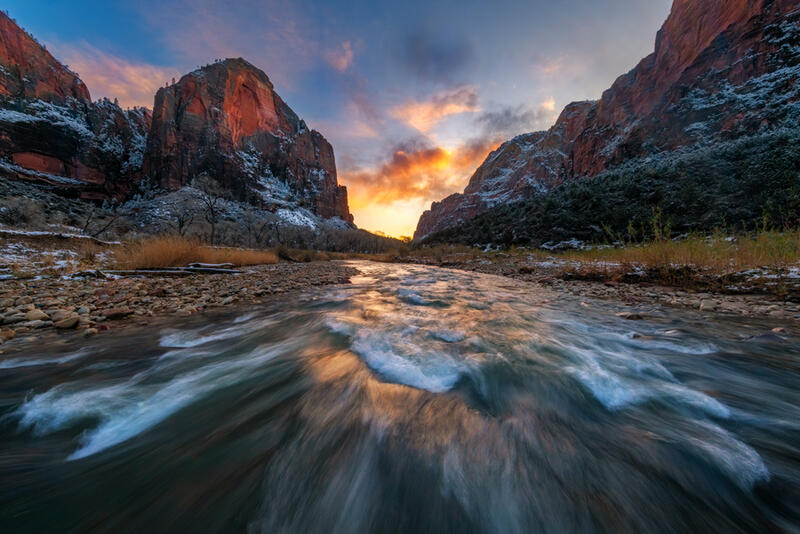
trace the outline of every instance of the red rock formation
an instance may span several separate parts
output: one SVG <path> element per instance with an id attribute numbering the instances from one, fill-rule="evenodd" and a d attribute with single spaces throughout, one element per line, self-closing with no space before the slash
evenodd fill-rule
<path id="1" fill-rule="evenodd" d="M 669 151 L 684 146 L 756 132 L 763 128 L 777 127 L 797 120 L 800 87 L 800 0 L 675 0 L 669 17 L 658 34 L 654 53 L 644 59 L 630 72 L 620 77 L 595 105 L 569 106 L 564 110 L 574 117 L 566 121 L 563 113 L 550 132 L 521 136 L 507 143 L 488 158 L 471 179 L 464 195 L 455 195 L 434 206 L 421 217 L 415 237 L 420 238 L 483 212 L 496 203 L 522 200 L 533 191 L 548 189 L 566 180 L 595 175 L 626 160 Z M 563 158 L 553 157 L 553 151 L 563 151 Z M 525 150 L 525 145 L 536 144 L 536 150 Z M 532 187 L 520 188 L 527 181 Z"/>
<path id="2" fill-rule="evenodd" d="M 326 218 L 335 216 L 352 223 L 347 204 L 346 188 L 338 185 L 333 149 L 320 133 L 307 129 L 305 124 L 278 96 L 266 74 L 239 57 L 215 63 L 184 76 L 178 83 L 158 91 L 155 101 L 152 126 L 145 157 L 144 172 L 164 188 L 175 189 L 191 183 L 194 178 L 205 173 L 215 179 L 236 198 L 269 207 L 280 207 L 287 200 L 274 195 L 271 191 L 289 188 L 301 205 Z"/>
<path id="3" fill-rule="evenodd" d="M 309 129 L 279 97 L 265 74 L 242 59 L 227 60 L 185 75 L 179 83 L 157 92 L 154 113 L 141 109 L 124 111 L 107 99 L 93 104 L 85 84 L 4 14 L 0 12 L 0 172 L 5 176 L 58 186 L 64 193 L 93 200 L 126 199 L 138 188 L 144 163 L 147 174 L 167 189 L 178 189 L 200 173 L 208 173 L 240 200 L 267 207 L 307 208 L 323 218 L 339 217 L 352 224 L 345 188 L 337 183 L 333 149 L 320 133 Z"/>
<path id="4" fill-rule="evenodd" d="M 418 239 L 430 234 L 462 223 L 499 204 L 507 203 L 556 186 L 564 179 L 571 164 L 569 155 L 578 132 L 583 130 L 588 116 L 595 109 L 595 102 L 577 102 L 567 106 L 549 131 L 521 135 L 507 142 L 490 154 L 472 176 L 463 194 L 452 195 L 440 202 L 434 202 L 431 208 L 421 216 L 414 237 Z"/>
<path id="5" fill-rule="evenodd" d="M 99 200 L 124 198 L 137 187 L 146 133 L 150 126 L 150 112 L 142 109 L 124 111 L 106 99 L 93 104 L 85 84 L 4 14 L 0 14 L 0 169 L 7 176 L 59 186 L 66 194 Z"/>
<path id="6" fill-rule="evenodd" d="M 60 63 L 36 41 L 16 24 L 4 13 L 0 11 L 0 96 L 34 98 L 63 104 L 70 98 L 89 102 L 91 101 L 88 89 L 75 73 L 70 71 Z"/>

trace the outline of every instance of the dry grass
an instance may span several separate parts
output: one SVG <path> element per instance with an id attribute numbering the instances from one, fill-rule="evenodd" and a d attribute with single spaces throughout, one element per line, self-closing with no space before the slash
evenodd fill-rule
<path id="1" fill-rule="evenodd" d="M 267 264 L 273 264 L 278 262 L 278 257 L 274 252 L 267 250 L 259 250 L 228 248 L 216 248 L 207 246 L 197 241 L 189 240 L 175 236 L 158 236 L 135 243 L 127 245 L 116 251 L 116 267 L 123 269 L 132 269 L 185 266 L 191 263 L 208 263 L 213 264 L 230 263 L 236 266 Z"/>
<path id="2" fill-rule="evenodd" d="M 599 249 L 582 251 L 572 251 L 559 254 L 560 258 L 582 262 L 609 262 L 655 268 L 674 266 L 688 266 L 723 273 L 762 267 L 783 268 L 797 265 L 800 260 L 800 231 L 783 232 L 765 231 L 758 234 L 731 238 L 718 234 L 711 237 L 693 236 L 677 241 L 662 239 L 640 245 L 630 245 L 618 248 Z"/>

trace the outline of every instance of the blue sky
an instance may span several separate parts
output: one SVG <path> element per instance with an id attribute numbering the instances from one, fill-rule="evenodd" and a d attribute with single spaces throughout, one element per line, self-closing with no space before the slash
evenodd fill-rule
<path id="1" fill-rule="evenodd" d="M 224 2 L 205 0 L 76 1 L 6 0 L 8 13 L 83 77 L 94 97 L 117 97 L 123 105 L 151 105 L 156 87 L 217 58 L 241 56 L 267 72 L 283 99 L 312 127 L 321 131 L 334 145 L 341 182 L 349 186 L 351 205 L 359 226 L 396 235 L 410 235 L 422 210 L 445 195 L 462 190 L 472 172 L 491 149 L 516 134 L 549 127 L 567 102 L 597 98 L 619 76 L 652 51 L 656 32 L 669 13 L 671 0 L 453 1 L 285 1 L 279 0 Z"/>

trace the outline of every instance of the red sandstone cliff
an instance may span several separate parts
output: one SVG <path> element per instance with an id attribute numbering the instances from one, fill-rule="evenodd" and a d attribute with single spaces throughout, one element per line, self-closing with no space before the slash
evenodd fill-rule
<path id="1" fill-rule="evenodd" d="M 88 89 L 78 76 L 62 65 L 36 41 L 0 11 L 0 169 L 5 175 L 60 187 L 65 193 L 88 199 L 103 200 L 113 198 L 122 199 L 137 187 L 146 132 L 151 124 L 149 111 L 142 109 L 124 110 L 106 99 L 92 104 Z"/>
<path id="2" fill-rule="evenodd" d="M 242 59 L 231 59 L 202 68 L 181 78 L 180 82 L 157 92 L 153 113 L 143 108 L 124 110 L 106 99 L 92 103 L 88 90 L 78 76 L 59 63 L 41 45 L 4 14 L 0 12 L 0 172 L 3 176 L 56 186 L 62 193 L 91 200 L 127 199 L 136 191 L 145 175 L 169 191 L 189 184 L 194 177 L 206 172 L 236 199 L 269 208 L 306 208 L 323 218 L 338 217 L 352 224 L 345 187 L 338 185 L 333 149 L 321 134 L 308 128 L 275 92 L 266 74 Z"/>
<path id="3" fill-rule="evenodd" d="M 158 91 L 155 100 L 153 120 L 144 161 L 144 172 L 166 189 L 174 189 L 191 183 L 194 178 L 204 173 L 213 177 L 237 198 L 268 207 L 278 207 L 287 201 L 281 193 L 288 189 L 301 205 L 326 218 L 335 216 L 352 223 L 348 208 L 346 188 L 338 185 L 333 149 L 320 133 L 308 128 L 276 93 L 267 75 L 240 57 L 215 63 L 184 76 L 178 83 Z"/>
<path id="4" fill-rule="evenodd" d="M 35 98 L 53 102 L 63 103 L 70 98 L 86 101 L 90 101 L 89 91 L 77 75 L 66 68 L 29 35 L 20 28 L 4 13 L 0 11 L 0 60 L 2 64 L 0 71 L 0 95 L 15 97 Z"/>
<path id="5" fill-rule="evenodd" d="M 800 92 L 800 0 L 675 0 L 670 15 L 658 34 L 654 52 L 628 73 L 619 78 L 597 103 L 570 104 L 550 131 L 519 136 L 489 156 L 471 179 L 464 193 L 434 204 L 421 217 L 415 235 L 417 239 L 467 220 L 498 204 L 520 200 L 538 190 L 547 190 L 567 180 L 595 175 L 627 160 L 670 151 L 684 146 L 730 138 L 797 121 Z"/>

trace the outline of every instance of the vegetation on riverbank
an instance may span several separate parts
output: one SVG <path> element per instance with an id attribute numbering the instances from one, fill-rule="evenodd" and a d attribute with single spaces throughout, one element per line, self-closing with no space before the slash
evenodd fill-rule
<path id="1" fill-rule="evenodd" d="M 460 244 L 474 246 L 538 246 L 574 239 L 586 242 L 603 242 L 612 235 L 621 237 L 625 242 L 658 238 L 654 231 L 653 218 L 660 218 L 662 228 L 668 227 L 669 236 L 712 232 L 719 227 L 734 232 L 751 232 L 765 227 L 777 230 L 797 228 L 800 223 L 800 127 L 776 130 L 738 139 L 690 149 L 686 148 L 629 161 L 594 177 L 569 181 L 554 189 L 520 202 L 498 206 L 460 225 L 426 237 L 422 244 Z"/>
<path id="2" fill-rule="evenodd" d="M 783 232 L 769 231 L 733 236 L 718 232 L 711 236 L 691 235 L 685 238 L 674 240 L 662 238 L 647 242 L 643 244 L 631 243 L 616 247 L 596 247 L 588 249 L 562 252 L 558 255 L 565 260 L 584 262 L 605 262 L 652 267 L 686 266 L 712 270 L 720 273 L 764 267 L 785 268 L 800 265 L 800 230 Z"/>
<path id="3" fill-rule="evenodd" d="M 659 238 L 640 243 L 631 241 L 614 245 L 584 246 L 578 249 L 554 251 L 513 247 L 507 250 L 486 251 L 459 245 L 442 245 L 418 248 L 410 254 L 411 261 L 461 268 L 474 269 L 476 265 L 490 266 L 500 274 L 517 274 L 573 280 L 637 284 L 656 284 L 687 289 L 725 293 L 752 293 L 769 294 L 787 299 L 800 299 L 800 231 L 763 231 L 732 236 L 719 231 L 711 235 L 694 234 L 678 239 L 668 239 L 664 233 L 657 234 Z"/>
<path id="4" fill-rule="evenodd" d="M 243 266 L 263 264 L 273 264 L 279 261 L 278 254 L 271 250 L 259 250 L 232 248 L 223 248 L 207 246 L 199 241 L 170 235 L 154 237 L 122 246 L 115 253 L 115 265 L 122 269 L 134 269 L 183 266 L 193 263 L 222 264 L 227 263 L 236 266 Z"/>

